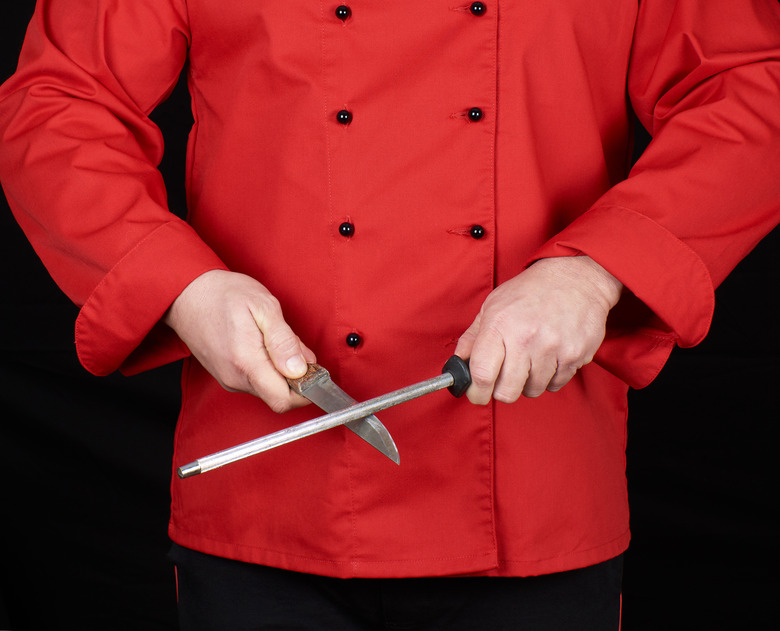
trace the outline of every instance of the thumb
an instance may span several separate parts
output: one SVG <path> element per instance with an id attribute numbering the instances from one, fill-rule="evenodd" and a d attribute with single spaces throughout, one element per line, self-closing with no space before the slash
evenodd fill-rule
<path id="1" fill-rule="evenodd" d="M 264 332 L 265 345 L 269 355 L 277 370 L 287 378 L 300 378 L 307 372 L 307 358 L 302 343 L 287 324 L 284 323 L 268 332 Z"/>
<path id="2" fill-rule="evenodd" d="M 465 360 L 470 358 L 473 348 L 480 326 L 481 314 L 478 314 L 474 321 L 459 339 L 455 349 L 454 354 Z"/>
<path id="3" fill-rule="evenodd" d="M 314 361 L 314 354 L 304 345 L 285 321 L 279 307 L 275 306 L 260 313 L 252 313 L 255 321 L 263 336 L 264 345 L 269 356 L 277 371 L 287 378 L 299 378 L 307 372 L 307 361 Z"/>

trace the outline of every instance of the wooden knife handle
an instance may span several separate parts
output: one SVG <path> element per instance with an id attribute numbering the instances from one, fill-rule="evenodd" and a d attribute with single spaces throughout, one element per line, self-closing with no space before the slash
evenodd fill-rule
<path id="1" fill-rule="evenodd" d="M 308 366 L 307 371 L 303 376 L 293 379 L 287 377 L 287 381 L 291 389 L 299 395 L 306 396 L 302 393 L 318 381 L 329 376 L 329 372 L 318 364 L 316 363 L 309 363 Z"/>

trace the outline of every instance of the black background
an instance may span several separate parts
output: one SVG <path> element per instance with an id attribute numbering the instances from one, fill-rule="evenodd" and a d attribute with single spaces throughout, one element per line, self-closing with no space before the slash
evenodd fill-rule
<path id="1" fill-rule="evenodd" d="M 176 629 L 174 572 L 166 556 L 170 461 L 179 394 L 177 364 L 134 377 L 93 378 L 77 365 L 72 340 L 76 309 L 56 288 L 13 220 L 0 195 L 0 288 L 5 302 L 0 314 L 0 565 L 0 629 L 56 629 L 65 625 L 86 629 Z M 676 350 L 660 377 L 648 388 L 630 393 L 628 469 L 633 539 L 625 560 L 623 630 L 630 631 L 664 629 L 746 629 L 776 626 L 778 544 L 776 431 L 780 344 L 776 321 L 780 272 L 777 258 L 780 230 L 773 231 L 718 289 L 716 315 L 709 338 L 696 349 Z M 183 147 L 190 122 L 186 90 L 181 85 L 153 116 L 166 135 L 167 149 L 162 169 L 168 182 L 170 207 L 183 209 Z M 0 81 L 12 74 L 34 0 L 16 0 L 0 8 Z"/>

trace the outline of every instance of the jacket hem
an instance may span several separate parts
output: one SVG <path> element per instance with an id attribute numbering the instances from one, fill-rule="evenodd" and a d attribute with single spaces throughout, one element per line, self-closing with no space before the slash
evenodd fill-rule
<path id="1" fill-rule="evenodd" d="M 203 553 L 230 559 L 292 571 L 338 578 L 405 578 L 473 574 L 489 571 L 498 567 L 496 550 L 488 550 L 470 555 L 427 558 L 374 560 L 356 558 L 344 560 L 326 559 L 218 541 L 184 531 L 171 524 L 169 528 L 169 536 L 177 544 Z"/>
<path id="2" fill-rule="evenodd" d="M 612 559 L 625 552 L 628 548 L 630 540 L 630 531 L 626 531 L 620 537 L 600 546 L 581 551 L 573 551 L 551 558 L 534 560 L 526 559 L 508 559 L 500 560 L 497 569 L 478 574 L 484 576 L 515 576 L 519 577 L 544 575 L 569 571 L 591 566 Z"/>
<path id="3" fill-rule="evenodd" d="M 339 578 L 406 578 L 436 576 L 466 576 L 511 577 L 533 576 L 563 572 L 583 568 L 609 560 L 625 552 L 629 544 L 631 534 L 628 530 L 617 538 L 605 544 L 582 551 L 572 551 L 548 559 L 510 559 L 498 560 L 495 550 L 464 556 L 407 559 L 368 560 L 358 559 L 343 560 L 325 559 L 217 541 L 187 532 L 170 524 L 169 537 L 178 544 L 203 553 L 245 562 L 287 570 Z"/>

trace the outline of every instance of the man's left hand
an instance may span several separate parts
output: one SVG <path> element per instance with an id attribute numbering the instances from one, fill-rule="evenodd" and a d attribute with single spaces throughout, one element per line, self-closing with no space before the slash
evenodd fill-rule
<path id="1" fill-rule="evenodd" d="M 567 383 L 581 367 L 590 362 L 604 339 L 608 312 L 618 302 L 623 285 L 593 260 L 586 256 L 541 259 L 514 278 L 500 285 L 488 296 L 475 320 L 460 338 L 454 354 L 470 361 L 472 383 L 466 394 L 472 403 L 485 405 L 492 399 L 507 403 L 515 402 L 520 396 L 537 397 L 545 391 L 557 391 Z"/>

